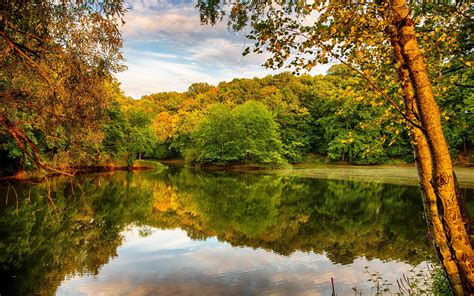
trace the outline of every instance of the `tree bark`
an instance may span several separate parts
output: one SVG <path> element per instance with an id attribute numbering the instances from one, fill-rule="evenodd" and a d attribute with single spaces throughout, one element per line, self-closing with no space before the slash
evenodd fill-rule
<path id="1" fill-rule="evenodd" d="M 423 128 L 432 158 L 433 168 L 433 184 L 435 192 L 440 201 L 439 206 L 441 206 L 444 228 L 448 246 L 451 250 L 452 258 L 458 269 L 463 291 L 457 289 L 453 291 L 458 295 L 468 295 L 474 293 L 474 254 L 463 219 L 456 192 L 454 172 L 448 146 L 444 137 L 441 125 L 439 110 L 433 95 L 425 64 L 416 39 L 413 20 L 411 20 L 406 0 L 391 0 L 393 23 L 397 31 L 402 54 L 416 95 L 415 100 L 420 117 L 421 124 Z M 452 285 L 456 281 L 449 279 Z"/>
<path id="2" fill-rule="evenodd" d="M 463 289 L 461 279 L 459 275 L 459 271 L 456 264 L 452 258 L 451 250 L 448 245 L 440 211 L 437 202 L 438 199 L 432 181 L 431 183 L 433 167 L 431 154 L 428 143 L 422 131 L 418 128 L 410 124 L 408 124 L 416 164 L 421 188 L 425 212 L 425 216 L 432 241 L 439 258 L 447 275 L 452 289 L 457 294 L 463 294 Z M 411 121 L 416 122 L 417 109 L 415 103 L 415 91 L 412 84 L 406 64 L 404 60 L 396 31 L 393 31 L 391 41 L 394 51 L 394 55 L 398 74 L 404 94 L 404 104 L 406 115 Z"/>

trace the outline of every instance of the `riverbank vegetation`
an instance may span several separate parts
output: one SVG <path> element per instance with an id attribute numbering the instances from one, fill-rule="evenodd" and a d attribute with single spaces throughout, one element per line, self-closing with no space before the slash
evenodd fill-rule
<path id="1" fill-rule="evenodd" d="M 372 91 L 368 89 L 364 81 L 353 74 L 343 65 L 335 65 L 324 75 L 312 76 L 308 75 L 296 76 L 288 72 L 262 78 L 246 79 L 236 79 L 213 86 L 205 83 L 195 83 L 185 92 L 167 92 L 148 95 L 137 100 L 124 96 L 117 81 L 110 81 L 105 85 L 106 97 L 101 116 L 83 133 L 69 133 L 66 125 L 56 125 L 55 141 L 51 140 L 43 129 L 33 124 L 22 125 L 29 138 L 36 146 L 43 160 L 58 168 L 99 165 L 128 166 L 136 159 L 184 158 L 191 163 L 212 164 L 263 164 L 275 166 L 287 163 L 310 161 L 329 162 L 346 162 L 356 164 L 375 164 L 399 162 L 411 162 L 413 158 L 409 138 L 402 119 Z M 447 95 L 441 104 L 443 117 L 452 155 L 462 163 L 469 162 L 472 156 L 471 147 L 474 136 L 470 114 L 471 98 L 458 93 L 460 87 L 453 84 L 439 84 L 439 88 L 446 89 Z M 34 168 L 34 164 L 7 133 L 3 133 L 1 147 L 2 169 L 4 173 Z M 22 114 L 19 109 L 16 116 L 28 118 L 28 114 Z"/>
<path id="2" fill-rule="evenodd" d="M 37 168 L 52 171 L 65 171 L 80 167 L 95 166 L 116 167 L 131 166 L 135 159 L 150 158 L 157 159 L 180 158 L 194 164 L 243 164 L 275 166 L 317 159 L 321 162 L 344 162 L 356 164 L 375 164 L 412 161 L 411 142 L 406 126 L 406 119 L 398 112 L 400 107 L 386 100 L 387 96 L 401 100 L 403 91 L 397 80 L 397 73 L 384 66 L 367 72 L 377 76 L 377 86 L 384 90 L 383 94 L 371 87 L 360 73 L 342 64 L 335 65 L 324 75 L 294 75 L 288 72 L 262 78 L 238 79 L 213 85 L 196 82 L 184 92 L 166 92 L 147 95 L 137 100 L 125 96 L 113 75 L 122 70 L 120 49 L 122 42 L 118 27 L 125 10 L 120 1 L 112 1 L 106 5 L 80 5 L 72 3 L 59 11 L 54 3 L 44 2 L 42 9 L 28 5 L 18 5 L 13 1 L 2 5 L 0 59 L 4 71 L 1 79 L 2 103 L 0 113 L 0 170 L 3 175 Z M 461 28 L 467 28 L 463 21 L 443 27 L 431 20 L 419 28 L 422 47 L 429 51 L 429 74 L 434 77 L 433 90 L 438 98 L 442 123 L 451 154 L 460 164 L 472 162 L 473 120 L 472 73 L 469 48 Z M 458 30 L 448 38 L 446 32 L 450 26 Z M 438 60 L 442 55 L 450 57 L 445 63 Z M 446 44 L 432 42 L 432 38 L 442 39 Z"/>

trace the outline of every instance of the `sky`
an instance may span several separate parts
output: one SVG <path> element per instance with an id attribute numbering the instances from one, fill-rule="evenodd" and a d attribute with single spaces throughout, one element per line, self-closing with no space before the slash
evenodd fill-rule
<path id="1" fill-rule="evenodd" d="M 125 0 L 128 11 L 125 17 L 125 24 L 122 28 L 122 34 L 124 39 L 123 56 L 129 69 L 116 75 L 126 95 L 136 98 L 148 94 L 166 91 L 184 91 L 194 82 L 205 82 L 215 85 L 221 81 L 229 81 L 235 78 L 246 78 L 261 77 L 283 71 L 272 71 L 261 66 L 269 54 L 252 54 L 242 57 L 243 49 L 252 44 L 245 36 L 245 32 L 237 32 L 229 31 L 225 21 L 214 26 L 201 26 L 195 0 Z M 326 72 L 329 66 L 318 66 L 310 74 L 321 74 Z"/>

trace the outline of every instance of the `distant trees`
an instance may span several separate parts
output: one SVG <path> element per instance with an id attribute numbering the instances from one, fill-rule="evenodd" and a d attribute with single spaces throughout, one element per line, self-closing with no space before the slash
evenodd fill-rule
<path id="1" fill-rule="evenodd" d="M 383 105 L 373 102 L 374 93 L 366 88 L 362 80 L 355 76 L 342 65 L 331 67 L 329 75 L 312 77 L 306 76 L 298 77 L 289 73 L 284 73 L 259 79 L 236 79 L 230 82 L 222 82 L 216 88 L 204 84 L 204 88 L 197 92 L 187 92 L 178 97 L 175 93 L 148 95 L 137 101 L 130 101 L 129 109 L 144 110 L 152 119 L 154 131 L 160 144 L 155 149 L 157 157 L 184 156 L 189 147 L 194 147 L 191 136 L 197 127 L 197 123 L 208 117 L 208 108 L 218 103 L 231 109 L 235 108 L 250 101 L 259 102 L 269 110 L 278 126 L 278 131 L 282 146 L 281 156 L 288 162 L 302 162 L 309 153 L 315 153 L 327 157 L 328 161 L 348 161 L 354 163 L 381 163 L 392 157 L 409 159 L 411 155 L 409 151 L 409 140 L 399 121 L 393 120 L 394 113 L 387 112 Z"/>
<path id="2" fill-rule="evenodd" d="M 198 125 L 196 129 L 191 135 L 191 142 L 186 152 L 186 159 L 191 162 L 210 163 L 232 163 L 269 164 L 274 165 L 283 163 L 282 150 L 282 144 L 279 138 L 278 127 L 271 113 L 261 103 L 249 101 L 233 109 L 221 104 L 212 105 L 209 109 L 209 112 Z"/>
<path id="3" fill-rule="evenodd" d="M 105 150 L 110 156 L 119 160 L 125 160 L 128 166 L 131 167 L 135 159 L 140 159 L 144 156 L 150 157 L 156 145 L 156 138 L 151 126 L 151 121 L 148 115 L 141 111 L 129 110 L 131 111 L 122 111 L 119 104 L 115 103 L 109 111 L 109 120 L 103 127 L 105 137 L 102 144 Z"/>
<path id="4" fill-rule="evenodd" d="M 199 124 L 209 119 L 210 110 L 217 105 L 227 108 L 229 114 L 247 102 L 257 103 L 271 114 L 281 146 L 278 154 L 281 159 L 290 163 L 306 161 L 308 153 L 317 154 L 327 161 L 340 161 L 363 164 L 383 163 L 393 158 L 409 161 L 413 158 L 410 149 L 410 140 L 401 120 L 382 103 L 374 98 L 377 94 L 367 88 L 363 80 L 356 76 L 343 65 L 335 65 L 324 75 L 313 76 L 303 75 L 299 77 L 286 72 L 277 75 L 251 79 L 236 79 L 213 86 L 205 84 L 195 84 L 184 93 L 170 92 L 147 95 L 138 100 L 125 97 L 116 81 L 104 83 L 103 89 L 107 95 L 106 104 L 98 117 L 85 129 L 75 129 L 74 125 L 56 124 L 56 131 L 61 137 L 45 137 L 42 130 L 35 125 L 22 123 L 22 131 L 35 143 L 42 158 L 55 166 L 111 164 L 124 161 L 129 164 L 136 158 L 186 158 L 195 163 L 200 162 L 192 152 L 194 147 Z M 451 85 L 447 90 L 442 102 L 442 109 L 453 156 L 459 153 L 469 152 L 471 143 L 470 132 L 469 94 L 463 95 L 467 91 Z M 21 166 L 27 168 L 32 166 L 31 160 L 24 156 L 14 139 L 3 133 L 0 138 L 2 170 L 15 171 Z M 235 157 L 230 160 L 221 159 L 217 162 L 266 163 L 269 159 L 254 157 Z M 226 145 L 231 155 L 237 133 L 227 139 L 233 143 Z M 243 134 L 238 143 L 254 140 Z M 470 83 L 465 74 L 458 79 L 464 84 Z M 231 115 L 232 120 L 245 122 L 246 115 L 238 119 Z M 257 142 L 252 142 L 246 149 L 253 151 Z M 234 126 L 237 130 L 243 126 Z"/>
<path id="5" fill-rule="evenodd" d="M 151 127 L 153 138 L 141 156 L 154 158 L 181 157 L 195 163 L 206 162 L 260 163 L 261 159 L 249 157 L 245 159 L 235 155 L 236 145 L 243 141 L 252 141 L 251 137 L 240 136 L 234 132 L 240 128 L 235 121 L 245 121 L 245 115 L 240 120 L 230 115 L 234 110 L 249 102 L 258 103 L 268 110 L 277 126 L 277 132 L 281 145 L 280 157 L 291 163 L 304 161 L 309 152 L 323 156 L 327 161 L 341 161 L 362 164 L 384 163 L 392 158 L 408 161 L 412 159 L 409 136 L 404 127 L 404 123 L 394 112 L 390 112 L 382 102 L 376 99 L 377 94 L 367 88 L 364 81 L 355 75 L 345 65 L 334 65 L 327 74 L 313 77 L 305 75 L 299 77 L 287 72 L 262 78 L 246 79 L 236 79 L 213 86 L 196 83 L 185 93 L 170 92 L 146 95 L 139 100 L 124 99 L 122 94 L 117 97 L 116 107 L 120 114 L 111 117 L 106 126 L 120 124 L 121 120 L 127 122 L 132 113 L 138 113 L 147 120 L 143 127 Z M 452 105 L 444 104 L 442 111 L 451 117 L 450 124 L 445 127 L 451 136 L 452 150 L 453 155 L 463 151 L 463 137 L 468 131 L 466 121 L 456 119 L 464 116 L 453 115 Z M 219 136 L 225 147 L 222 158 L 207 158 L 210 154 L 219 155 L 215 151 L 198 159 L 194 149 L 198 138 L 209 144 L 211 140 L 205 141 L 204 131 L 207 135 Z M 215 128 L 203 129 L 203 122 L 211 121 L 211 115 L 216 123 Z M 227 138 L 218 131 L 225 128 L 224 121 L 232 131 Z M 446 102 L 459 101 L 458 97 L 446 96 Z M 132 143 L 122 138 L 115 145 L 126 142 L 121 149 Z M 105 147 L 110 147 L 109 138 L 106 133 Z M 116 150 L 106 150 L 110 154 L 117 154 Z M 459 108 L 466 108 L 461 103 Z M 393 93 L 397 89 L 389 89 Z"/>
<path id="6" fill-rule="evenodd" d="M 328 159 L 334 161 L 346 161 L 361 164 L 382 163 L 393 157 L 404 159 L 411 159 L 408 137 L 400 121 L 394 120 L 394 114 L 388 111 L 382 102 L 375 100 L 376 94 L 368 89 L 363 80 L 353 75 L 345 65 L 337 65 L 330 68 L 327 76 L 314 78 L 309 90 L 305 95 L 305 104 L 314 119 L 312 135 L 314 139 L 314 149 L 316 153 L 327 155 Z"/>

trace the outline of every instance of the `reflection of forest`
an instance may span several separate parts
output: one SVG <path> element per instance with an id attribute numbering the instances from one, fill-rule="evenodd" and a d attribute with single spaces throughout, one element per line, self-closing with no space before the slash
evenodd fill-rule
<path id="1" fill-rule="evenodd" d="M 8 204 L 0 212 L 0 270 L 2 278 L 7 280 L 8 285 L 1 285 L 0 295 L 53 295 L 61 281 L 68 275 L 79 274 L 97 274 L 100 267 L 116 254 L 116 248 L 122 244 L 121 232 L 126 225 L 145 216 L 144 210 L 148 209 L 151 201 L 151 192 L 148 188 L 143 190 L 135 186 L 129 186 L 130 181 L 122 178 L 96 178 L 92 177 L 78 178 L 72 183 L 70 180 L 54 179 L 50 183 L 28 186 L 21 184 L 0 188 L 0 194 L 2 198 L 2 205 Z M 17 203 L 13 188 L 17 191 L 20 198 Z M 50 189 L 50 199 L 47 197 Z"/>
<path id="2" fill-rule="evenodd" d="M 376 183 L 359 183 L 350 181 L 305 179 L 270 175 L 250 174 L 219 174 L 182 170 L 167 174 L 163 183 L 154 183 L 153 216 L 147 221 L 150 225 L 167 228 L 182 227 L 193 238 L 200 239 L 215 236 L 234 245 L 265 248 L 286 255 L 298 250 L 320 253 L 324 251 L 334 263 L 351 263 L 358 255 L 372 258 L 401 260 L 415 265 L 423 260 L 422 254 L 429 250 L 422 212 L 422 205 L 417 188 Z"/>
<path id="3" fill-rule="evenodd" d="M 1 187 L 0 194 L 3 198 L 0 216 L 0 265 L 2 277 L 8 279 L 9 285 L 0 288 L 1 295 L 35 293 L 52 295 L 65 276 L 76 274 L 97 274 L 100 267 L 116 254 L 116 249 L 123 242 L 120 233 L 128 224 L 145 225 L 166 229 L 183 228 L 193 239 L 203 239 L 214 236 L 233 245 L 263 248 L 287 255 L 297 250 L 323 252 L 335 263 L 351 263 L 358 255 L 372 258 L 401 260 L 415 265 L 424 259 L 422 255 L 429 250 L 419 194 L 415 188 L 392 185 L 331 180 L 320 180 L 257 174 L 208 173 L 181 169 L 166 171 L 158 175 L 147 173 L 79 176 L 74 181 L 57 179 L 50 182 L 51 199 L 47 198 L 48 187 L 46 183 L 35 185 L 15 184 L 15 188 Z M 20 198 L 17 203 L 15 190 Z"/>

